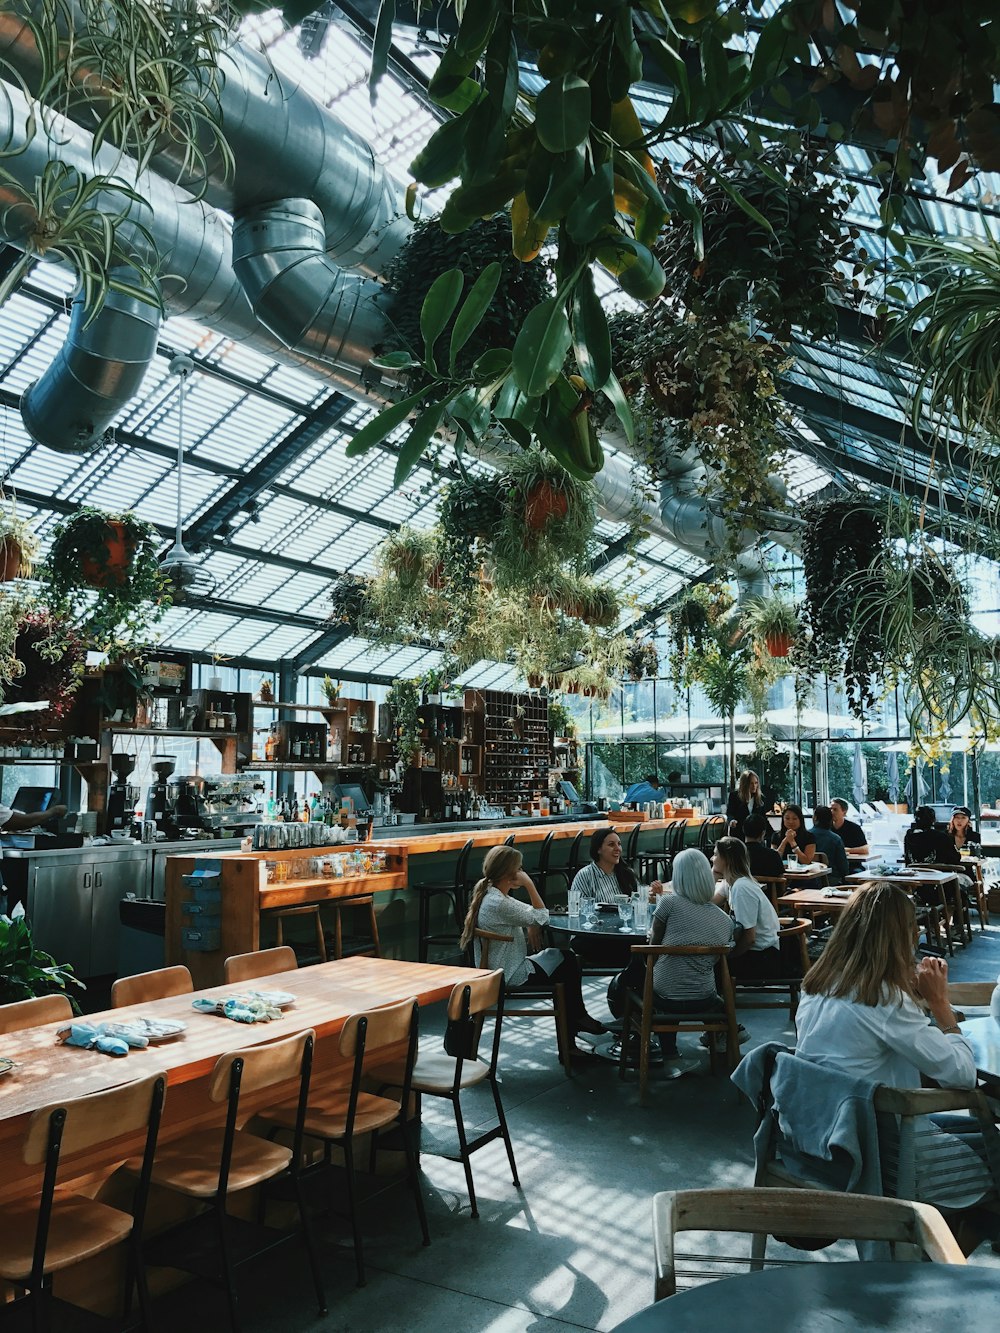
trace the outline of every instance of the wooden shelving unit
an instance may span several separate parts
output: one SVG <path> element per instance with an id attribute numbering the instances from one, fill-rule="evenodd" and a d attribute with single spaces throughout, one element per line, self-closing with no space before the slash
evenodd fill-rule
<path id="1" fill-rule="evenodd" d="M 498 691 L 485 690 L 476 692 L 483 700 L 483 761 L 482 774 L 483 794 L 488 803 L 504 807 L 519 806 L 548 793 L 550 757 L 547 697 L 534 694 L 514 694 Z"/>

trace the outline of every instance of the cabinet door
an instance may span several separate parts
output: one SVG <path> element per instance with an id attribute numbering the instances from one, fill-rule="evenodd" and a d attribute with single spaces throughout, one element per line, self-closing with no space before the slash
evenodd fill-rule
<path id="1" fill-rule="evenodd" d="M 95 861 L 93 869 L 93 883 L 91 929 L 91 975 L 98 976 L 116 974 L 118 970 L 120 925 L 119 901 L 129 893 L 134 893 L 136 897 L 147 897 L 146 875 L 148 870 L 148 855 L 143 851 L 131 855 L 126 852 L 117 851 L 110 856 Z"/>
<path id="2" fill-rule="evenodd" d="M 32 925 L 34 941 L 38 948 L 50 954 L 58 964 L 71 964 L 77 976 L 84 977 L 94 975 L 91 964 L 92 912 L 94 869 L 91 863 L 51 862 L 34 861 L 29 879 L 29 891 L 26 911 Z"/>

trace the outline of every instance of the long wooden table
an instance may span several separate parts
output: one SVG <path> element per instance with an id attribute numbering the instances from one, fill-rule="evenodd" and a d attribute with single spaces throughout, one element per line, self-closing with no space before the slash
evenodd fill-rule
<path id="1" fill-rule="evenodd" d="M 232 1049 L 261 1044 L 311 1028 L 316 1032 L 313 1084 L 317 1086 L 344 1085 L 350 1068 L 339 1056 L 338 1039 L 347 1017 L 354 1012 L 414 996 L 421 1006 L 446 998 L 454 985 L 484 973 L 467 968 L 357 957 L 257 979 L 251 988 L 283 990 L 296 995 L 296 1002 L 275 1022 L 245 1025 L 194 1010 L 192 998 L 223 996 L 248 987 L 223 986 L 92 1015 L 85 1022 L 126 1021 L 130 1015 L 183 1021 L 188 1027 L 183 1037 L 117 1058 L 57 1043 L 58 1022 L 0 1037 L 0 1053 L 16 1062 L 16 1069 L 0 1081 L 0 1203 L 37 1190 L 38 1172 L 21 1162 L 21 1148 L 30 1115 L 40 1108 L 161 1072 L 167 1075 L 168 1088 L 160 1137 L 163 1142 L 218 1119 L 219 1110 L 207 1101 L 207 1081 L 219 1057 Z M 81 1161 L 80 1174 L 100 1177 L 142 1146 L 138 1136 L 118 1138 L 110 1136 Z M 245 1109 L 252 1111 L 286 1094 L 272 1091 L 245 1100 Z"/>

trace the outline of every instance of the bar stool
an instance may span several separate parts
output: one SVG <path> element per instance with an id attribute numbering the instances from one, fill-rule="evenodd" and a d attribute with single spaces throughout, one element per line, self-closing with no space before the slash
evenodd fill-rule
<path id="1" fill-rule="evenodd" d="M 464 925 L 468 897 L 467 868 L 474 840 L 470 838 L 465 844 L 457 857 L 452 882 L 415 883 L 410 886 L 418 895 L 419 910 L 418 925 L 418 956 L 420 962 L 427 962 L 428 945 L 434 943 L 450 943 L 458 945 Z M 432 898 L 443 895 L 449 898 L 456 923 L 456 932 L 430 933 L 430 906 Z"/>
<path id="2" fill-rule="evenodd" d="M 193 980 L 189 969 L 181 964 L 169 967 L 118 979 L 113 984 L 111 994 L 112 1008 L 119 1008 L 163 998 L 192 993 L 194 989 Z"/>
<path id="3" fill-rule="evenodd" d="M 129 1249 L 123 1317 L 117 1327 L 133 1326 L 130 1319 L 133 1290 L 137 1297 L 143 1330 L 153 1327 L 142 1250 L 142 1237 L 153 1162 L 166 1087 L 165 1075 L 153 1075 L 125 1085 L 40 1109 L 31 1116 L 21 1155 L 26 1165 L 45 1167 L 39 1198 L 8 1204 L 0 1215 L 0 1278 L 25 1293 L 0 1309 L 17 1323 L 19 1314 L 30 1312 L 30 1328 L 37 1330 L 59 1327 L 77 1307 L 54 1298 L 52 1275 L 124 1243 Z M 57 1186 L 60 1167 L 111 1138 L 145 1131 L 145 1145 L 137 1166 L 131 1213 Z M 78 1163 L 77 1174 L 87 1170 L 86 1158 Z"/>
<path id="4" fill-rule="evenodd" d="M 638 843 L 642 826 L 640 822 L 629 830 L 625 840 L 622 852 L 621 862 L 635 871 L 638 859 Z"/>
<path id="5" fill-rule="evenodd" d="M 697 844 L 698 848 L 707 854 L 709 854 L 716 841 L 724 834 L 726 822 L 724 816 L 714 816 L 704 820 L 699 829 Z"/>
<path id="6" fill-rule="evenodd" d="M 547 903 L 546 889 L 548 878 L 557 877 L 563 881 L 568 892 L 574 873 L 569 864 L 553 867 L 549 865 L 552 847 L 555 835 L 553 831 L 545 836 L 540 849 L 537 869 L 532 877 L 543 900 Z"/>
<path id="7" fill-rule="evenodd" d="M 345 957 L 356 956 L 381 957 L 379 933 L 374 903 L 374 895 L 369 894 L 349 898 L 332 900 L 329 905 L 334 913 L 334 958 L 338 960 Z M 367 917 L 370 934 L 370 942 L 362 940 L 358 943 L 348 943 L 345 950 L 342 922 L 342 913 L 346 910 L 353 910 L 367 908 Z"/>
<path id="8" fill-rule="evenodd" d="M 581 866 L 581 849 L 583 840 L 587 831 L 582 829 L 575 836 L 572 843 L 567 861 L 567 868 L 570 886 Z"/>
<path id="9" fill-rule="evenodd" d="M 283 923 L 285 919 L 297 917 L 310 917 L 314 925 L 316 941 L 316 951 L 319 963 L 328 961 L 328 950 L 320 906 L 318 903 L 276 909 L 262 914 L 262 918 L 273 918 L 275 922 L 275 938 L 277 946 L 284 946 L 284 936 Z"/>

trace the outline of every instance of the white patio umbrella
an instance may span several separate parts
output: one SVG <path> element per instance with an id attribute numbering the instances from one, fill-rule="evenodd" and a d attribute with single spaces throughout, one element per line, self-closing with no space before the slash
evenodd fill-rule
<path id="1" fill-rule="evenodd" d="M 856 806 L 860 807 L 867 795 L 867 766 L 860 742 L 855 742 L 853 749 L 852 780 L 852 795 Z"/>
<path id="2" fill-rule="evenodd" d="M 890 800 L 893 804 L 897 804 L 899 800 L 899 774 L 897 752 L 890 747 L 886 760 L 887 776 L 887 782 Z"/>

